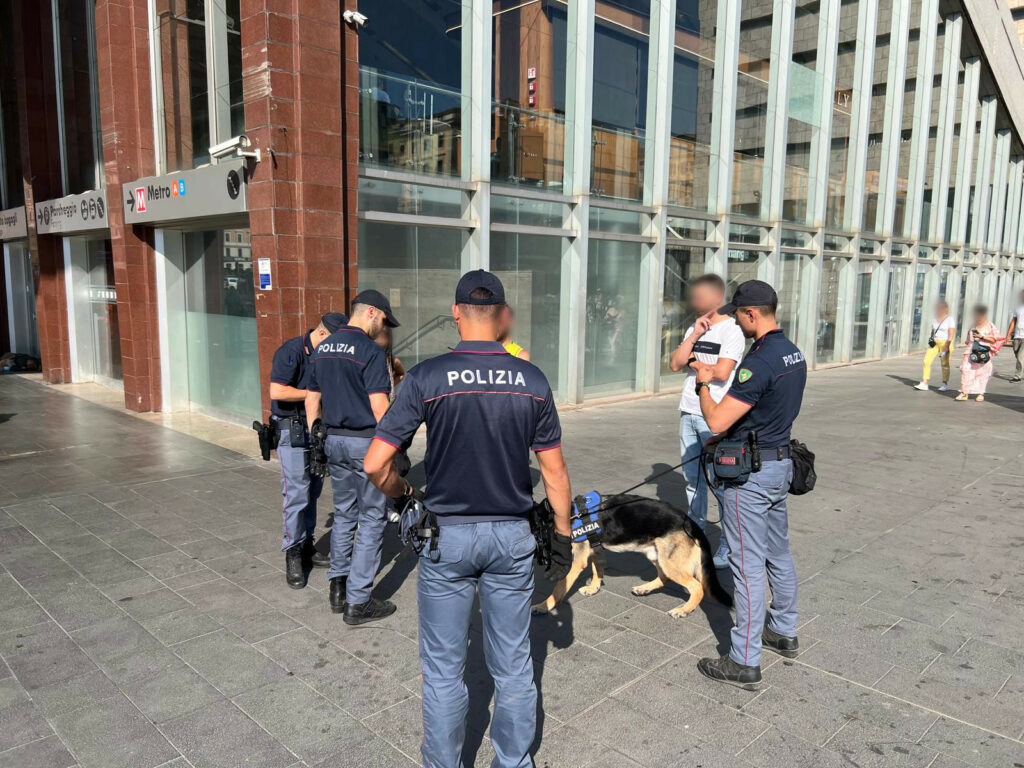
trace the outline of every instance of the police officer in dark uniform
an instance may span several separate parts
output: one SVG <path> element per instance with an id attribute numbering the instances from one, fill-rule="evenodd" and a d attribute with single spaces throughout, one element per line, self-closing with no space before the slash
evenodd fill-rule
<path id="1" fill-rule="evenodd" d="M 315 329 L 285 342 L 274 354 L 270 378 L 271 420 L 278 432 L 276 447 L 282 473 L 283 517 L 283 535 L 282 550 L 285 554 L 286 580 L 290 587 L 301 590 L 306 584 L 304 561 L 318 567 L 327 567 L 328 558 L 314 549 L 314 532 L 316 521 L 316 504 L 322 490 L 322 478 L 309 475 L 308 466 L 309 437 L 305 412 L 310 356 L 318 344 L 349 321 L 342 313 L 326 313 Z"/>
<path id="2" fill-rule="evenodd" d="M 804 355 L 783 333 L 776 322 L 777 296 L 769 284 L 754 279 L 738 286 L 732 301 L 718 311 L 723 314 L 733 314 L 746 336 L 755 342 L 739 365 L 734 382 L 722 402 L 716 404 L 708 389 L 713 376 L 709 366 L 697 364 L 697 389 L 704 418 L 714 434 L 724 433 L 725 440 L 743 440 L 754 432 L 760 450 L 761 468 L 744 482 L 726 482 L 719 491 L 724 533 L 731 550 L 729 560 L 735 584 L 736 623 L 732 631 L 730 653 L 718 659 L 702 658 L 697 668 L 709 678 L 755 691 L 761 679 L 760 660 L 762 646 L 789 658 L 797 655 L 797 577 L 790 549 L 786 500 L 793 473 L 790 451 L 791 428 L 800 411 L 807 373 Z M 773 597 L 766 612 L 765 575 Z"/>
<path id="3" fill-rule="evenodd" d="M 427 423 L 425 507 L 436 515 L 439 533 L 436 547 L 424 545 L 419 564 L 418 591 L 420 656 L 423 674 L 423 760 L 430 768 L 460 768 L 468 700 L 464 676 L 474 598 L 479 593 L 486 661 L 495 683 L 494 711 L 490 726 L 495 768 L 525 768 L 533 765 L 529 750 L 535 738 L 537 697 L 529 639 L 535 544 L 528 517 L 533 504 L 529 454 L 534 451 L 555 517 L 555 546 L 561 563 L 569 564 L 570 486 L 560 446 L 561 430 L 549 383 L 537 366 L 508 354 L 497 340 L 505 298 L 502 284 L 495 275 L 478 269 L 463 276 L 457 287 L 453 312 L 462 341 L 448 354 L 425 361 L 408 372 L 392 406 L 379 425 L 365 465 L 373 481 L 391 498 L 408 498 L 413 490 L 392 466 L 396 452 L 407 447 L 421 424 Z"/>
<path id="4" fill-rule="evenodd" d="M 311 361 L 311 373 L 305 405 L 310 428 L 320 416 L 327 432 L 325 449 L 333 493 L 335 510 L 331 536 L 331 558 L 328 574 L 330 585 L 329 599 L 332 612 L 343 613 L 345 623 L 355 625 L 384 618 L 395 611 L 395 604 L 370 597 L 373 581 L 380 564 L 383 535 L 386 524 L 386 498 L 368 479 L 363 469 L 363 461 L 379 420 L 388 408 L 391 385 L 384 351 L 375 341 L 385 326 L 398 327 L 387 299 L 379 291 L 367 290 L 357 295 L 353 301 L 350 321 L 318 345 Z"/>

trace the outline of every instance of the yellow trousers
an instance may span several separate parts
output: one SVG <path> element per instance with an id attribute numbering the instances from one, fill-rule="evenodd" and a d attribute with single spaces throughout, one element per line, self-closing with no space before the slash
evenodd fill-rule
<path id="1" fill-rule="evenodd" d="M 948 383 L 950 378 L 950 360 L 951 354 L 950 341 L 946 340 L 937 340 L 935 347 L 930 347 L 926 350 L 923 363 L 923 373 L 922 380 L 927 383 L 929 380 L 932 366 L 936 358 L 939 357 L 942 370 L 942 379 L 943 383 Z"/>

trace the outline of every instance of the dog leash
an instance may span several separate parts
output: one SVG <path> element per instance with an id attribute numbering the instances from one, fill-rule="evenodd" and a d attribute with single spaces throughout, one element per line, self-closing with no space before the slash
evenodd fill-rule
<path id="1" fill-rule="evenodd" d="M 701 459 L 704 454 L 699 455 L 668 468 L 656 474 L 646 478 L 640 482 L 617 495 L 624 495 L 652 482 L 657 479 L 669 473 L 681 468 L 687 464 Z M 700 483 L 704 472 L 697 477 L 697 482 Z M 721 522 L 719 520 L 708 520 L 708 522 L 715 523 Z"/>

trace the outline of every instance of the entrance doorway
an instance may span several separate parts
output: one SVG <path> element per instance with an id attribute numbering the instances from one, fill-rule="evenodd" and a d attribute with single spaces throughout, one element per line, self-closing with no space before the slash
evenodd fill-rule
<path id="1" fill-rule="evenodd" d="M 70 282 L 70 295 L 73 314 L 73 328 L 74 361 L 73 381 L 93 381 L 118 388 L 122 387 L 123 376 L 119 322 L 111 243 L 109 239 L 89 240 L 78 238 L 65 238 L 66 267 Z"/>
<path id="2" fill-rule="evenodd" d="M 39 357 L 39 347 L 33 274 L 30 256 L 27 246 L 23 243 L 3 244 L 4 271 L 7 277 L 6 286 L 10 351 Z"/>

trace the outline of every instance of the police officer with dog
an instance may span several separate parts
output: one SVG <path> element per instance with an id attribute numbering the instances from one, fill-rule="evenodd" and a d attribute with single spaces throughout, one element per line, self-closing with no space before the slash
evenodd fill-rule
<path id="1" fill-rule="evenodd" d="M 716 479 L 722 511 L 722 524 L 730 549 L 729 562 L 735 585 L 736 623 L 732 631 L 730 652 L 720 658 L 702 658 L 697 669 L 708 678 L 755 691 L 761 680 L 760 658 L 763 646 L 788 658 L 797 655 L 797 579 L 788 536 L 787 497 L 794 474 L 791 456 L 791 428 L 800 411 L 807 373 L 804 355 L 783 333 L 776 322 L 777 294 L 769 284 L 752 279 L 739 285 L 731 301 L 718 312 L 734 315 L 745 336 L 755 342 L 738 366 L 735 381 L 720 403 L 716 403 L 709 388 L 714 376 L 710 366 L 697 364 L 697 387 L 703 416 L 713 434 L 722 435 L 719 443 L 707 446 L 705 458 Z M 766 607 L 766 577 L 772 593 L 771 603 Z"/>
<path id="2" fill-rule="evenodd" d="M 376 290 L 365 290 L 353 299 L 350 321 L 321 342 L 313 355 L 305 405 L 309 427 L 315 438 L 323 427 L 326 432 L 324 450 L 334 498 L 334 520 L 332 525 L 330 566 L 328 571 L 330 608 L 335 613 L 342 613 L 345 624 L 357 625 L 385 618 L 397 610 L 393 602 L 376 600 L 370 595 L 374 579 L 380 565 L 383 536 L 386 523 L 386 497 L 369 480 L 364 469 L 364 459 L 379 421 L 388 408 L 391 385 L 384 351 L 375 340 L 386 325 L 393 328 L 399 325 L 385 296 Z"/>
<path id="3" fill-rule="evenodd" d="M 450 353 L 425 361 L 409 371 L 392 407 L 382 419 L 364 465 L 377 487 L 407 510 L 414 491 L 392 466 L 397 451 L 407 448 L 421 423 L 427 425 L 425 510 L 430 523 L 423 528 L 431 538 L 420 549 L 418 584 L 419 638 L 423 680 L 423 760 L 430 768 L 460 768 L 469 699 L 464 677 L 474 599 L 479 593 L 486 661 L 495 683 L 494 710 L 490 726 L 495 768 L 524 768 L 534 765 L 529 751 L 535 738 L 537 697 L 529 636 L 536 542 L 528 517 L 533 506 L 529 453 L 535 453 L 554 518 L 552 543 L 555 578 L 563 577 L 570 562 L 570 483 L 561 450 L 561 430 L 549 383 L 537 366 L 508 354 L 497 340 L 506 297 L 499 278 L 479 269 L 460 278 L 452 311 L 462 340 Z"/>
<path id="4" fill-rule="evenodd" d="M 273 357 L 269 390 L 271 409 L 268 440 L 276 448 L 282 474 L 283 516 L 283 533 L 282 550 L 285 554 L 286 583 L 292 588 L 300 589 L 306 586 L 305 564 L 325 568 L 328 564 L 328 558 L 314 549 L 314 533 L 316 521 L 316 505 L 322 489 L 322 479 L 309 473 L 309 434 L 306 421 L 305 402 L 310 371 L 310 357 L 317 345 L 348 322 L 348 318 L 340 313 L 326 313 L 315 328 L 302 335 L 288 340 L 277 349 Z"/>

